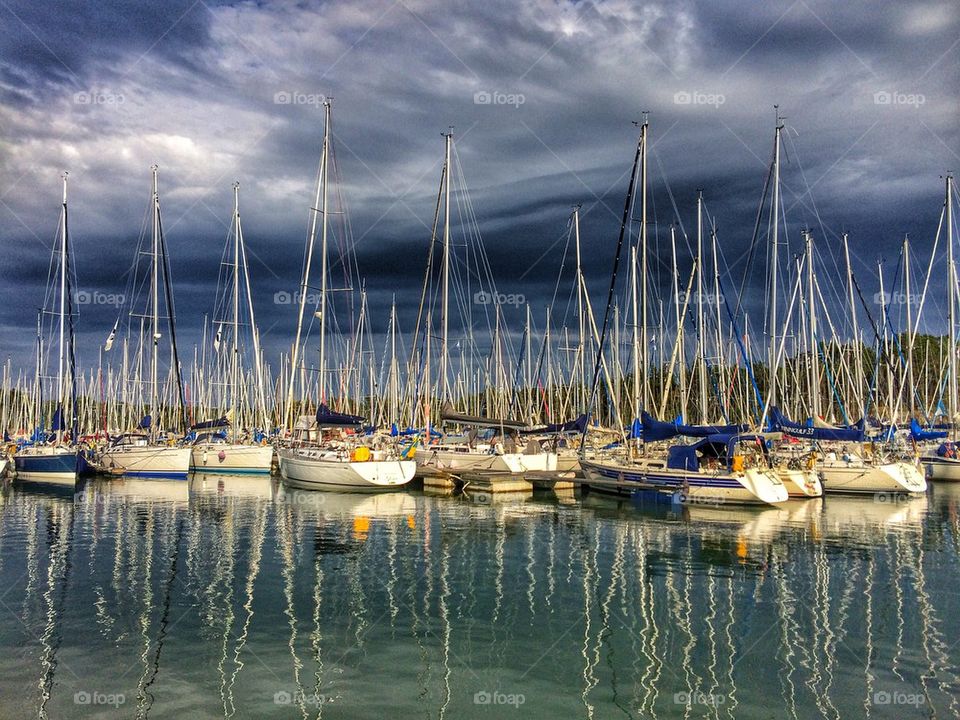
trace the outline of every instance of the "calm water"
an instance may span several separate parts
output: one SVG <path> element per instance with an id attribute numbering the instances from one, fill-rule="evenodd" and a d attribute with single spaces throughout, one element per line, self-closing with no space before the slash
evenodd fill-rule
<path id="1" fill-rule="evenodd" d="M 836 498 L 765 510 L 695 508 L 678 516 L 663 508 L 554 493 L 487 503 L 413 493 L 366 496 L 288 491 L 274 479 L 194 478 L 187 482 L 113 480 L 90 482 L 76 493 L 16 485 L 3 488 L 0 519 L 0 717 L 298 718 L 693 717 L 747 718 L 954 717 L 960 712 L 959 562 L 960 488 L 936 486 L 930 496 L 898 503 Z"/>

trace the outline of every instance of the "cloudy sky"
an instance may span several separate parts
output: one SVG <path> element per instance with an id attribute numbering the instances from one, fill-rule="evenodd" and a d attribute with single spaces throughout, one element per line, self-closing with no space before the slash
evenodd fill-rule
<path id="1" fill-rule="evenodd" d="M 395 292 L 408 329 L 415 315 L 443 155 L 442 131 L 453 125 L 460 165 L 499 290 L 526 295 L 540 318 L 559 271 L 558 251 L 543 253 L 564 236 L 571 207 L 582 202 L 582 230 L 591 281 L 601 295 L 609 274 L 639 121 L 646 110 L 651 124 L 651 218 L 661 245 L 671 222 L 693 232 L 696 189 L 702 188 L 726 258 L 739 279 L 771 151 L 775 103 L 785 117 L 784 205 L 792 243 L 808 225 L 829 271 L 840 233 L 849 231 L 858 274 L 872 291 L 877 285 L 876 262 L 883 257 L 891 274 L 905 232 L 926 262 L 942 204 L 944 172 L 960 169 L 960 12 L 954 0 L 896 2 L 812 0 L 627 2 L 373 0 L 361 3 L 219 2 L 196 0 L 143 3 L 0 1 L 0 333 L 2 354 L 29 365 L 36 309 L 42 300 L 59 207 L 60 172 L 70 171 L 71 224 L 80 287 L 105 294 L 122 292 L 149 199 L 149 166 L 157 163 L 179 315 L 187 348 L 196 342 L 203 315 L 212 311 L 219 264 L 230 220 L 232 184 L 238 180 L 259 318 L 270 353 L 290 346 L 295 312 L 273 298 L 298 284 L 322 133 L 321 96 L 333 97 L 335 148 L 351 238 L 379 328 L 386 328 L 389 299 Z M 80 352 L 88 356 L 105 337 L 117 313 L 109 306 L 81 307 Z M 751 275 L 763 286 L 761 261 Z"/>

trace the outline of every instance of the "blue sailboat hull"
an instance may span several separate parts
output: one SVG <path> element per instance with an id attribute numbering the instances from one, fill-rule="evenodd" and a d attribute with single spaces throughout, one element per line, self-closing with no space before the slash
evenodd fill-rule
<path id="1" fill-rule="evenodd" d="M 48 480 L 62 482 L 71 482 L 76 479 L 78 470 L 78 456 L 76 452 L 56 452 L 18 454 L 13 457 L 18 478 L 26 480 Z"/>

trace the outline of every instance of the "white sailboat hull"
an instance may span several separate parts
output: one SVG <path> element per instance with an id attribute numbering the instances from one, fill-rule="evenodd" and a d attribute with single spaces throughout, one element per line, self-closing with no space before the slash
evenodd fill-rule
<path id="1" fill-rule="evenodd" d="M 186 478 L 190 465 L 191 451 L 190 447 L 166 446 L 135 446 L 129 447 L 121 446 L 119 447 L 109 447 L 100 455 L 100 464 L 107 469 L 121 469 L 124 475 L 149 478 Z"/>
<path id="2" fill-rule="evenodd" d="M 816 470 L 804 470 L 779 467 L 774 470 L 786 488 L 791 498 L 808 498 L 821 497 L 823 493 L 823 487 Z"/>
<path id="3" fill-rule="evenodd" d="M 427 448 L 417 452 L 416 461 L 419 474 L 428 474 L 440 472 L 453 473 L 467 471 L 486 470 L 515 473 L 546 471 L 554 471 L 558 469 L 558 456 L 554 453 L 545 452 L 528 454 L 520 453 L 507 453 L 501 454 L 482 452 L 471 450 L 448 450 Z"/>
<path id="4" fill-rule="evenodd" d="M 932 481 L 943 481 L 960 482 L 960 458 L 947 458 L 934 455 L 929 455 L 921 457 L 921 462 L 924 464 L 927 478 Z"/>
<path id="5" fill-rule="evenodd" d="M 191 470 L 196 472 L 249 473 L 270 473 L 273 459 L 273 449 L 272 445 L 216 443 L 201 443 L 191 447 Z"/>
<path id="6" fill-rule="evenodd" d="M 416 462 L 412 460 L 379 460 L 375 458 L 367 461 L 352 461 L 347 458 L 338 458 L 332 453 L 294 449 L 283 449 L 278 452 L 280 473 L 289 486 L 308 489 L 385 490 L 400 489 L 412 480 L 416 470 Z"/>
<path id="7" fill-rule="evenodd" d="M 899 493 L 920 494 L 926 491 L 927 485 L 923 475 L 914 464 L 906 462 L 894 462 L 875 465 L 859 462 L 847 462 L 838 460 L 821 462 L 819 469 L 826 493 L 861 494 L 888 493 Z"/>

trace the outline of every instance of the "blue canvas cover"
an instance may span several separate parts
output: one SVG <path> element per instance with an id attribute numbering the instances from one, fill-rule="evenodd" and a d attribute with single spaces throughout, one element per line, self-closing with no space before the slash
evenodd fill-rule
<path id="1" fill-rule="evenodd" d="M 695 445 L 679 445 L 668 448 L 667 465 L 668 468 L 695 472 L 699 470 L 699 462 L 697 456 Z"/>
<path id="2" fill-rule="evenodd" d="M 325 404 L 321 403 L 318 408 L 316 415 L 316 421 L 319 426 L 338 426 L 349 427 L 362 426 L 364 422 L 364 418 L 360 416 L 334 412 Z"/>
<path id="3" fill-rule="evenodd" d="M 817 428 L 810 423 L 805 425 L 788 420 L 776 405 L 769 408 L 769 422 L 771 430 L 784 433 L 791 436 L 814 440 L 854 442 L 862 442 L 865 436 L 864 431 L 864 423 L 862 419 L 857 423 L 851 426 L 832 428 Z"/>

